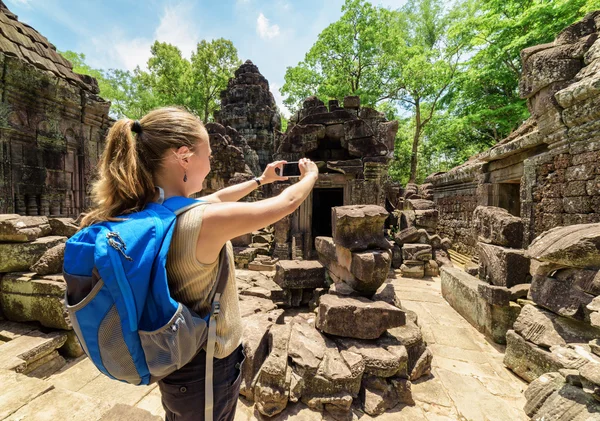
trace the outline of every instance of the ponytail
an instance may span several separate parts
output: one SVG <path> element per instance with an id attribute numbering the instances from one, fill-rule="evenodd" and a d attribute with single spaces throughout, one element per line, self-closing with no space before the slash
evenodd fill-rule
<path id="1" fill-rule="evenodd" d="M 142 210 L 153 198 L 155 194 L 154 176 L 161 166 L 165 153 L 168 149 L 186 146 L 193 151 L 198 143 L 208 138 L 206 131 L 199 119 L 187 112 L 178 108 L 161 108 L 151 112 L 139 121 L 124 119 L 119 120 L 112 126 L 107 135 L 106 144 L 98 165 L 98 179 L 92 184 L 92 200 L 95 206 L 91 211 L 84 215 L 80 225 L 84 227 L 100 221 L 118 221 L 117 216 Z"/>

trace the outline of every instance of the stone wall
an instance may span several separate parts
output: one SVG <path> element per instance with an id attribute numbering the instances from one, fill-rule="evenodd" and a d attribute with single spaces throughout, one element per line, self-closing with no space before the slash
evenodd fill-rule
<path id="1" fill-rule="evenodd" d="M 522 51 L 523 72 L 519 87 L 521 96 L 527 100 L 531 118 L 512 134 L 492 148 L 473 157 L 468 162 L 445 173 L 431 175 L 426 181 L 434 185 L 434 199 L 440 212 L 438 228 L 440 235 L 451 238 L 456 250 L 472 255 L 476 254 L 474 237 L 471 231 L 473 211 L 477 205 L 501 207 L 522 218 L 525 231 L 522 247 L 526 248 L 536 236 L 553 227 L 600 221 L 600 110 L 598 96 L 600 89 L 600 42 L 597 37 L 600 30 L 600 12 L 594 12 L 562 31 L 552 43 L 531 47 Z"/>
<path id="2" fill-rule="evenodd" d="M 28 25 L 21 23 L 0 1 L 0 213 L 15 213 L 26 215 L 76 216 L 85 208 L 87 201 L 85 189 L 89 184 L 99 155 L 102 151 L 105 133 L 110 123 L 108 115 L 109 103 L 97 96 L 98 86 L 93 78 L 73 73 L 71 64 L 57 53 L 55 47 L 44 37 Z"/>

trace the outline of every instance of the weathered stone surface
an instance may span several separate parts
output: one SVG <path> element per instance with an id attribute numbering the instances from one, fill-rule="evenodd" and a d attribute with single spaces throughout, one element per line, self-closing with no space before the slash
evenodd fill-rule
<path id="1" fill-rule="evenodd" d="M 450 259 L 449 255 L 448 255 L 447 251 L 443 250 L 435 250 L 434 253 L 434 258 L 436 262 L 440 268 L 445 266 L 452 267 L 454 266 Z"/>
<path id="2" fill-rule="evenodd" d="M 272 325 L 268 333 L 269 343 L 269 354 L 259 371 L 254 392 L 254 396 L 257 410 L 262 414 L 270 417 L 279 413 L 287 406 L 291 379 L 291 373 L 288 369 L 288 347 L 292 325 Z"/>
<path id="3" fill-rule="evenodd" d="M 70 237 L 76 233 L 79 229 L 78 225 L 75 222 L 72 218 L 48 218 L 48 222 L 51 228 L 51 235 L 56 236 L 61 236 Z"/>
<path id="4" fill-rule="evenodd" d="M 62 332 L 53 332 L 46 334 L 39 331 L 32 331 L 28 333 L 1 345 L 0 346 L 0 370 L 13 370 L 19 373 L 26 371 L 28 366 L 43 357 L 51 353 L 62 346 L 66 340 L 66 333 Z"/>
<path id="5" fill-rule="evenodd" d="M 406 324 L 405 312 L 384 302 L 374 302 L 363 297 L 349 298 L 343 298 L 329 294 L 321 296 L 316 323 L 316 327 L 326 333 L 339 336 L 363 339 L 373 339 L 377 338 L 388 329 Z"/>
<path id="6" fill-rule="evenodd" d="M 511 293 L 509 289 L 505 287 L 497 286 L 488 284 L 480 283 L 477 287 L 479 295 L 490 304 L 494 305 L 503 306 L 507 306 L 511 300 Z"/>
<path id="7" fill-rule="evenodd" d="M 0 272 L 20 272 L 28 270 L 30 266 L 36 262 L 46 251 L 55 246 L 66 241 L 67 237 L 57 236 L 49 236 L 39 238 L 31 242 L 13 243 L 0 243 Z"/>
<path id="8" fill-rule="evenodd" d="M 580 224 L 554 228 L 545 232 L 534 240 L 527 250 L 526 255 L 531 258 L 541 261 L 555 263 L 570 267 L 589 268 L 600 268 L 600 223 L 596 224 Z"/>
<path id="9" fill-rule="evenodd" d="M 49 249 L 30 267 L 30 270 L 40 275 L 44 275 L 62 273 L 63 262 L 64 260 L 65 243 L 61 243 Z"/>
<path id="10" fill-rule="evenodd" d="M 568 343 L 584 343 L 600 336 L 600 329 L 596 329 L 584 323 L 577 321 L 561 317 L 553 313 L 531 305 L 525 305 L 522 309 L 513 327 L 515 331 L 525 339 L 537 345 L 547 348 L 557 345 L 565 345 Z"/>
<path id="11" fill-rule="evenodd" d="M 438 219 L 439 214 L 437 209 L 429 209 L 427 210 L 415 210 L 414 213 L 415 219 L 414 221 L 416 226 L 425 228 L 429 232 L 434 233 L 437 225 Z"/>
<path id="12" fill-rule="evenodd" d="M 412 243 L 418 240 L 420 236 L 419 230 L 416 227 L 412 226 L 403 229 L 394 235 L 394 239 L 397 245 L 401 247 L 406 243 Z"/>
<path id="13" fill-rule="evenodd" d="M 28 242 L 33 241 L 41 237 L 50 235 L 52 230 L 47 217 L 22 216 L 15 214 L 5 214 L 0 216 L 0 242 Z"/>
<path id="14" fill-rule="evenodd" d="M 400 268 L 403 277 L 414 278 L 423 278 L 425 275 L 425 271 L 424 262 L 420 263 L 408 263 L 410 264 L 403 263 Z"/>
<path id="15" fill-rule="evenodd" d="M 164 418 L 151 414 L 150 412 L 140 408 L 122 404 L 116 404 L 97 421 L 120 421 L 124 420 L 131 421 L 160 421 Z"/>
<path id="16" fill-rule="evenodd" d="M 429 200 L 421 199 L 408 199 L 404 201 L 404 209 L 409 210 L 425 210 L 434 209 L 435 205 L 433 201 Z"/>
<path id="17" fill-rule="evenodd" d="M 581 378 L 582 384 L 584 391 L 590 394 L 596 399 L 600 402 L 600 361 L 598 362 L 590 362 L 586 364 L 579 369 L 579 373 Z"/>
<path id="18" fill-rule="evenodd" d="M 369 250 L 361 252 L 352 252 L 348 249 L 342 246 L 336 245 L 331 237 L 316 237 L 315 244 L 319 257 L 320 261 L 334 277 L 338 281 L 348 284 L 351 288 L 365 296 L 370 296 L 376 292 L 386 279 L 391 265 L 391 252 L 384 250 Z"/>
<path id="19" fill-rule="evenodd" d="M 384 344 L 377 341 L 368 341 L 344 338 L 336 338 L 335 340 L 340 349 L 362 356 L 365 365 L 364 369 L 365 373 L 380 377 L 390 377 L 398 375 L 405 378 L 407 377 L 408 355 L 405 346 L 398 346 L 393 349 L 388 346 L 381 346 Z"/>
<path id="20" fill-rule="evenodd" d="M 74 331 L 70 330 L 71 331 L 66 331 L 67 338 L 64 344 L 59 350 L 60 353 L 66 357 L 71 358 L 77 358 L 84 355 L 84 351 Z"/>
<path id="21" fill-rule="evenodd" d="M 581 320 L 585 320 L 585 308 L 592 300 L 595 297 L 571 286 L 570 282 L 563 282 L 550 277 L 534 276 L 531 286 L 530 293 L 531 298 L 537 304 L 563 316 Z"/>
<path id="22" fill-rule="evenodd" d="M 393 283 L 387 283 L 383 284 L 371 298 L 374 301 L 382 301 L 399 308 L 402 308 L 399 291 L 397 291 L 398 287 Z"/>
<path id="23" fill-rule="evenodd" d="M 263 363 L 267 358 L 269 351 L 269 344 L 268 331 L 278 318 L 283 312 L 282 310 L 274 310 L 269 313 L 260 313 L 243 318 L 244 330 L 242 342 L 245 358 L 241 368 L 241 373 L 242 377 L 240 389 L 240 394 L 250 400 L 254 400 L 254 389 L 257 376 Z"/>
<path id="24" fill-rule="evenodd" d="M 64 297 L 66 285 L 61 275 L 36 276 L 32 273 L 11 273 L 4 276 L 0 281 L 0 306 L 3 310 L 4 315 L 7 319 L 20 322 L 33 321 L 39 322 L 44 326 L 61 329 L 71 329 L 70 323 L 64 303 Z"/>
<path id="25" fill-rule="evenodd" d="M 479 274 L 482 279 L 497 286 L 511 287 L 517 284 L 527 283 L 529 271 L 530 263 L 529 259 L 524 256 L 524 251 L 506 248 L 479 242 L 477 247 L 479 252 L 480 266 Z"/>
<path id="26" fill-rule="evenodd" d="M 524 408 L 525 413 L 530 417 L 534 416 L 535 414 L 545 402 L 548 397 L 565 385 L 565 378 L 558 373 L 545 373 L 538 378 L 532 381 L 524 393 L 527 402 Z"/>
<path id="27" fill-rule="evenodd" d="M 531 382 L 536 379 L 544 373 L 555 372 L 564 367 L 560 360 L 552 353 L 527 341 L 514 331 L 509 330 L 506 335 L 506 341 L 507 345 L 504 360 L 504 364 L 516 374 L 527 382 Z"/>
<path id="28" fill-rule="evenodd" d="M 481 288 L 486 288 L 485 283 L 457 268 L 449 267 L 442 267 L 441 272 L 441 284 L 442 294 L 446 301 L 473 326 L 496 342 L 501 344 L 505 343 L 507 330 L 511 328 L 521 309 L 518 304 L 510 302 L 506 306 L 493 305 L 481 296 L 479 290 L 479 285 L 485 285 Z"/>
<path id="29" fill-rule="evenodd" d="M 427 262 L 425 262 L 424 267 L 424 275 L 427 276 L 436 277 L 434 276 L 439 276 L 439 267 L 438 263 L 434 260 L 430 260 Z"/>
<path id="30" fill-rule="evenodd" d="M 383 414 L 385 411 L 394 407 L 399 403 L 399 399 L 397 391 L 395 387 L 384 379 L 376 376 L 367 375 L 363 377 L 361 391 L 361 400 L 363 403 L 363 409 L 368 415 L 375 416 Z"/>
<path id="31" fill-rule="evenodd" d="M 412 372 L 425 349 L 422 332 L 415 320 L 407 320 L 405 325 L 388 330 L 377 342 L 392 352 L 403 347 L 405 348 L 408 354 L 408 375 Z M 406 313 L 410 316 L 410 311 Z"/>
<path id="32" fill-rule="evenodd" d="M 476 241 L 501 246 L 516 248 L 521 248 L 523 243 L 523 224 L 521 219 L 512 215 L 506 210 L 502 208 L 490 206 L 478 206 L 473 213 L 473 220 L 475 237 Z"/>
<path id="33" fill-rule="evenodd" d="M 556 271 L 553 277 L 558 280 L 569 284 L 573 287 L 581 290 L 582 291 L 595 296 L 600 295 L 600 271 L 580 269 L 568 268 Z"/>
<path id="34" fill-rule="evenodd" d="M 2 394 L 2 398 L 0 401 L 0 418 L 4 419 L 24 406 L 29 402 L 52 389 L 53 385 L 49 382 L 44 381 L 36 378 L 31 378 L 14 372 L 14 371 L 2 369 L 0 372 L 0 383 L 3 389 Z"/>
<path id="35" fill-rule="evenodd" d="M 280 260 L 276 265 L 276 271 L 274 281 L 283 288 L 295 289 L 304 288 L 319 288 L 325 286 L 325 268 L 319 261 Z"/>
<path id="36" fill-rule="evenodd" d="M 542 421 L 543 420 L 571 420 L 600 421 L 600 405 L 593 397 L 588 394 L 581 388 L 568 384 L 566 384 L 559 389 L 553 392 L 545 401 L 533 417 L 534 420 Z"/>
<path id="37" fill-rule="evenodd" d="M 402 248 L 403 254 L 403 260 L 405 263 L 410 262 L 410 263 L 421 262 L 427 262 L 432 259 L 432 246 L 425 244 L 404 244 Z"/>
<path id="38" fill-rule="evenodd" d="M 416 362 L 410 373 L 409 378 L 412 382 L 416 380 L 431 373 L 431 366 L 433 358 L 433 354 L 429 348 L 426 348 Z"/>
<path id="39" fill-rule="evenodd" d="M 370 248 L 376 248 L 387 249 L 390 247 L 388 242 L 384 239 L 384 223 L 389 213 L 382 207 L 373 205 L 354 205 L 352 206 L 344 206 L 332 208 L 332 235 L 334 243 L 353 251 L 366 250 Z"/>

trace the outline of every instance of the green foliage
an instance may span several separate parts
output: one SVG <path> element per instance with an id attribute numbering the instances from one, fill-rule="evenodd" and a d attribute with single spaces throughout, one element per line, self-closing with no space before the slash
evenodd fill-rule
<path id="1" fill-rule="evenodd" d="M 285 82 L 281 89 L 281 93 L 288 96 L 284 101 L 290 110 L 297 110 L 306 96 L 316 95 L 326 103 L 331 99 L 342 100 L 345 95 L 359 95 L 363 105 L 374 106 L 383 95 L 382 79 L 384 75 L 385 63 L 383 59 L 384 52 L 391 42 L 386 38 L 393 13 L 385 9 L 376 7 L 364 0 L 346 0 L 339 20 L 331 24 L 320 33 L 317 40 L 305 56 L 304 60 L 294 67 L 287 67 Z"/>
<path id="2" fill-rule="evenodd" d="M 211 120 L 214 112 L 219 106 L 220 92 L 226 88 L 228 80 L 241 62 L 231 41 L 220 38 L 209 42 L 204 40 L 199 43 L 190 60 L 185 59 L 178 48 L 169 44 L 156 41 L 152 46 L 147 72 L 137 67 L 133 72 L 115 69 L 104 71 L 90 68 L 85 62 L 85 55 L 67 51 L 61 54 L 73 63 L 76 72 L 93 76 L 98 80 L 101 96 L 111 102 L 111 114 L 117 118 L 126 117 L 137 119 L 156 107 L 172 105 L 181 106 L 196 114 L 206 122 Z"/>

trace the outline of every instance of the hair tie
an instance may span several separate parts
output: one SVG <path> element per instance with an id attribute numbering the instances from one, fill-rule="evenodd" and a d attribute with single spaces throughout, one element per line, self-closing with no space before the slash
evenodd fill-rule
<path id="1" fill-rule="evenodd" d="M 137 120 L 135 120 L 132 125 L 132 126 L 131 130 L 135 133 L 139 134 L 142 132 L 142 128 L 141 123 Z"/>

